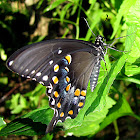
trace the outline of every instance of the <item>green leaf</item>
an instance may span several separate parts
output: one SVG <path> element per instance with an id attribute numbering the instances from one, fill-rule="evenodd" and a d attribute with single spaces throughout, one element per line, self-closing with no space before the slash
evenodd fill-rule
<path id="1" fill-rule="evenodd" d="M 106 101 L 107 99 L 107 104 L 105 106 L 103 110 L 92 112 L 90 113 L 86 116 L 85 116 L 84 120 L 80 126 L 78 126 L 68 129 L 69 128 L 68 125 L 72 125 L 71 126 L 75 124 L 73 124 L 67 123 L 65 126 L 66 130 L 67 129 L 65 133 L 67 135 L 71 135 L 69 134 L 73 135 L 72 134 L 76 136 L 85 136 L 90 134 L 94 134 L 98 129 L 99 131 L 100 124 L 105 118 L 109 110 L 109 108 L 110 108 L 115 104 L 115 100 L 114 102 L 110 97 L 107 96 Z"/>
<path id="2" fill-rule="evenodd" d="M 60 18 L 60 19 L 63 24 L 63 21 L 68 9 L 74 4 L 71 3 L 67 3 L 69 4 L 65 5 L 61 11 Z"/>
<path id="3" fill-rule="evenodd" d="M 127 36 L 126 35 L 125 45 L 125 49 L 126 53 L 131 53 L 132 49 L 131 47 L 133 46 L 136 39 L 136 36 L 137 26 L 134 24 L 130 25 L 128 25 Z"/>
<path id="4" fill-rule="evenodd" d="M 44 13 L 54 9 L 54 8 L 58 7 L 61 3 L 65 2 L 65 0 L 57 0 L 55 1 L 46 8 L 45 8 L 43 12 L 44 12 Z"/>
<path id="5" fill-rule="evenodd" d="M 15 94 L 17 95 L 12 95 L 12 98 L 10 102 L 10 107 L 8 107 L 12 110 L 11 113 L 13 114 L 17 114 L 21 112 L 25 107 L 26 109 L 27 103 L 27 102 L 25 98 L 21 95 L 20 94 L 20 93 Z"/>
<path id="6" fill-rule="evenodd" d="M 125 77 L 120 79 L 122 80 L 133 83 L 138 84 L 140 85 L 140 78 L 139 77 L 135 78 L 129 78 L 131 77 L 127 78 L 129 77 Z"/>
<path id="7" fill-rule="evenodd" d="M 106 102 L 105 100 L 106 98 L 107 93 L 109 93 L 110 88 L 117 75 L 121 70 L 125 63 L 127 58 L 127 55 L 123 55 L 120 59 L 113 64 L 108 74 L 101 84 L 99 90 L 98 87 L 95 89 L 95 91 L 98 90 L 97 93 L 97 95 L 96 100 L 95 98 L 93 102 L 87 111 L 86 114 L 87 114 L 95 110 L 95 109 L 97 110 L 101 110 L 104 106 Z M 104 101 L 101 101 L 102 100 Z"/>
<path id="8" fill-rule="evenodd" d="M 100 125 L 100 127 L 96 133 L 100 131 L 111 123 L 115 120 L 123 116 L 135 116 L 129 104 L 126 99 L 125 99 L 123 95 L 120 95 L 120 97 L 115 106 L 114 106 L 110 109 L 108 114 L 106 118 L 104 120 Z"/>
<path id="9" fill-rule="evenodd" d="M 77 11 L 78 7 L 81 8 L 80 4 L 79 6 L 80 0 L 74 0 L 72 1 L 71 1 L 73 5 L 71 13 L 71 15 L 74 15 Z"/>
<path id="10" fill-rule="evenodd" d="M 16 93 L 18 94 L 12 95 L 12 97 L 10 107 L 10 109 L 13 109 L 17 107 L 19 98 L 20 98 L 20 93 Z"/>
<path id="11" fill-rule="evenodd" d="M 120 23 L 123 16 L 127 14 L 130 9 L 131 6 L 135 4 L 136 0 L 124 0 L 120 7 L 120 8 L 117 15 L 116 14 L 116 19 L 114 23 L 113 30 L 113 32 L 111 38 L 113 38 L 117 32 L 120 26 Z"/>
<path id="12" fill-rule="evenodd" d="M 4 49 L 0 49 L 0 55 L 2 60 L 5 61 L 7 60 L 7 55 L 5 53 Z"/>
<path id="13" fill-rule="evenodd" d="M 53 110 L 48 108 L 49 107 L 43 107 L 38 109 L 37 109 L 25 115 L 20 118 L 16 119 L 11 122 L 5 127 L 0 131 L 0 135 L 2 136 L 6 136 L 11 134 L 22 135 L 26 135 L 31 136 L 36 135 L 45 134 L 46 125 L 48 125 L 53 116 Z"/>
<path id="14" fill-rule="evenodd" d="M 139 67 L 136 65 L 125 65 L 125 74 L 130 77 L 130 76 L 134 76 L 135 75 L 140 74 L 140 67 Z"/>
<path id="15" fill-rule="evenodd" d="M 133 76 L 140 74 L 140 29 L 139 31 L 140 25 L 140 8 L 139 10 L 140 5 L 140 1 L 137 0 L 135 4 L 131 7 L 127 16 L 126 23 L 129 27 L 128 33 L 127 34 L 129 35 L 126 40 L 126 44 L 128 44 L 128 48 L 125 49 L 128 51 L 129 50 L 130 50 L 128 59 L 127 58 L 127 62 L 125 66 L 125 73 L 128 77 Z M 138 84 L 139 83 L 139 79 L 138 77 L 134 77 L 130 79 L 126 78 L 124 80 L 130 81 Z M 132 46 L 131 51 L 129 48 L 131 46 Z"/>
<path id="16" fill-rule="evenodd" d="M 2 117 L 0 117 L 0 131 L 6 124 Z"/>
<path id="17" fill-rule="evenodd" d="M 8 84 L 8 77 L 0 77 L 0 83 L 6 85 Z"/>
<path id="18" fill-rule="evenodd" d="M 22 118 L 29 118 L 33 120 L 35 122 L 42 122 L 40 123 L 48 125 L 53 116 L 53 112 L 55 112 L 47 106 L 43 107 L 42 107 L 31 112 L 30 112 L 27 114 L 21 117 Z"/>
<path id="19" fill-rule="evenodd" d="M 25 94 L 24 93 L 24 97 L 28 97 L 30 101 L 30 107 L 35 109 L 36 107 L 37 109 L 40 98 L 41 95 L 46 93 L 46 87 L 45 87 L 40 84 L 38 84 L 36 88 L 32 91 Z M 43 102 L 42 101 L 44 101 L 44 99 L 45 99 L 47 104 L 48 102 L 47 96 L 46 98 L 44 98 L 41 100 L 41 104 L 41 106 Z"/>
<path id="20" fill-rule="evenodd" d="M 39 0 L 39 1 L 36 8 L 39 9 L 43 3 L 45 1 L 43 0 Z"/>
<path id="21" fill-rule="evenodd" d="M 7 136 L 13 134 L 20 135 L 24 135 L 31 136 L 45 134 L 46 125 L 44 125 L 40 123 L 36 123 L 31 120 L 32 119 L 26 118 L 24 119 L 20 118 L 19 119 L 15 119 L 15 120 L 8 124 L 7 125 L 6 127 L 2 128 L 2 130 L 0 132 L 0 136 Z"/>
<path id="22" fill-rule="evenodd" d="M 43 137 L 44 138 L 38 139 L 41 140 L 53 140 L 53 134 L 48 134 Z"/>
<path id="23" fill-rule="evenodd" d="M 130 31 L 126 34 L 130 35 L 128 34 L 133 34 L 130 36 L 131 38 L 130 40 L 127 36 L 126 44 L 128 42 L 132 47 L 130 52 L 129 55 L 130 56 L 127 61 L 127 62 L 132 63 L 134 63 L 140 56 L 140 29 L 139 31 L 140 25 L 140 1 L 138 0 L 137 0 L 135 4 L 136 5 L 134 5 L 131 7 L 129 12 L 127 16 L 126 23 L 129 27 L 132 27 L 127 31 Z"/>

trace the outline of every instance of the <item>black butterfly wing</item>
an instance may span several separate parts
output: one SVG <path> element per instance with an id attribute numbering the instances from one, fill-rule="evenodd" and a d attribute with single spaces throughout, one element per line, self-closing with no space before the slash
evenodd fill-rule
<path id="1" fill-rule="evenodd" d="M 58 82 L 58 85 L 53 92 L 53 93 L 57 92 L 57 98 L 54 93 L 54 96 L 50 98 L 50 106 L 53 105 L 51 106 L 55 109 L 55 113 L 54 116 L 52 120 L 47 128 L 47 133 L 50 132 L 59 120 L 63 122 L 64 122 L 66 118 L 75 118 L 82 107 L 84 106 L 86 97 L 86 91 L 88 82 L 92 71 L 97 62 L 96 63 L 96 58 L 94 55 L 87 52 L 77 52 L 71 55 L 72 59 L 72 61 L 70 65 L 68 67 L 69 71 L 64 79 L 63 79 Z M 66 80 L 66 77 L 69 77 L 69 81 Z M 52 86 L 53 87 L 54 87 L 53 83 Z M 63 82 L 66 81 L 68 82 Z"/>
<path id="2" fill-rule="evenodd" d="M 46 131 L 49 132 L 53 130 L 53 128 L 59 120 L 63 122 L 67 117 L 74 118 L 76 117 L 79 111 L 84 105 L 85 102 L 87 85 L 91 74 L 95 74 L 98 70 L 94 68 L 99 66 L 98 55 L 97 50 L 92 46 L 94 45 L 87 42 L 74 40 L 53 40 L 51 41 L 47 41 L 23 47 L 12 55 L 7 62 L 7 66 L 12 70 L 16 72 L 25 77 L 33 79 L 47 87 L 47 93 L 49 97 L 49 105 L 55 110 L 53 119 L 48 126 Z M 97 82 L 98 77 L 92 81 Z M 97 83 L 93 83 L 91 84 L 93 85 Z"/>

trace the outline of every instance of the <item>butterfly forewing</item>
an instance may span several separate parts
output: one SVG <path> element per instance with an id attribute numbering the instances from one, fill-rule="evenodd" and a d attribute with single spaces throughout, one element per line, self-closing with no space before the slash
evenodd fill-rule
<path id="1" fill-rule="evenodd" d="M 93 90 L 97 83 L 99 73 L 100 63 L 102 56 L 99 55 L 101 54 L 96 47 L 96 43 L 95 45 L 91 43 L 83 41 L 75 40 L 50 40 L 52 41 L 47 41 L 23 47 L 16 52 L 8 59 L 7 64 L 8 68 L 21 75 L 28 78 L 35 80 L 45 86 L 46 86 L 47 90 L 46 92 L 49 97 L 49 103 L 50 107 L 54 109 L 54 116 L 47 128 L 47 133 L 53 130 L 53 128 L 59 120 L 63 122 L 67 118 L 75 118 L 77 115 L 80 109 L 84 106 L 86 97 L 86 91 L 89 79 L 90 79 L 91 83 L 91 89 Z"/>

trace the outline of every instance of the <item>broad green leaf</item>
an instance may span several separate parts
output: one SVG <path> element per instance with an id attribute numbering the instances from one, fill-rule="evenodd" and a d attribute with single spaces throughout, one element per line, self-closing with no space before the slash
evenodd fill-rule
<path id="1" fill-rule="evenodd" d="M 95 98 L 93 102 L 87 111 L 86 114 L 95 110 L 101 110 L 104 106 L 106 103 L 105 98 L 106 100 L 106 96 L 109 92 L 111 86 L 117 75 L 121 70 L 125 63 L 127 58 L 127 55 L 123 55 L 120 59 L 113 64 L 108 74 L 104 80 L 103 81 L 100 87 L 97 92 L 97 95 L 96 100 Z"/>
<path id="2" fill-rule="evenodd" d="M 127 52 L 125 53 L 129 53 L 129 56 L 132 56 L 130 54 L 134 52 L 132 48 L 136 39 L 136 36 L 137 26 L 134 24 L 130 25 L 128 25 L 127 36 L 126 35 L 125 46 L 125 50 L 123 50 Z M 127 62 L 129 62 L 128 59 Z"/>
<path id="3" fill-rule="evenodd" d="M 46 125 L 44 125 L 40 123 L 36 123 L 31 120 L 32 119 L 26 118 L 24 119 L 20 118 L 19 119 L 15 119 L 15 120 L 8 124 L 7 125 L 6 127 L 2 128 L 0 132 L 0 136 L 7 136 L 13 134 L 20 135 L 24 135 L 31 136 L 45 134 Z"/>
<path id="4" fill-rule="evenodd" d="M 29 118 L 33 120 L 35 122 L 42 122 L 40 123 L 48 125 L 53 116 L 53 112 L 55 112 L 47 106 L 43 107 L 42 107 L 31 112 L 30 112 L 27 114 L 21 117 L 22 118 Z"/>
<path id="5" fill-rule="evenodd" d="M 117 15 L 116 16 L 116 21 L 114 22 L 113 31 L 111 38 L 113 38 L 117 32 L 119 27 L 120 27 L 120 23 L 123 16 L 127 14 L 130 9 L 131 6 L 135 4 L 136 0 L 124 0 L 121 6 L 120 7 L 120 8 Z"/>
<path id="6" fill-rule="evenodd" d="M 23 116 L 20 118 L 16 119 L 11 122 L 5 127 L 0 131 L 0 135 L 3 136 L 9 135 L 11 134 L 22 135 L 26 135 L 31 136 L 36 135 L 45 134 L 46 125 L 48 125 L 53 116 L 53 110 L 48 108 L 49 107 L 42 107 L 44 108 L 40 108 Z"/>
<path id="7" fill-rule="evenodd" d="M 130 52 L 129 55 L 130 56 L 127 61 L 127 62 L 132 63 L 134 63 L 140 56 L 140 28 L 139 30 L 140 26 L 140 1 L 138 0 L 137 0 L 135 4 L 136 5 L 134 5 L 131 7 L 129 12 L 127 16 L 126 23 L 127 25 L 131 27 L 130 29 L 130 33 L 127 33 L 129 34 L 127 35 L 132 34 L 130 37 L 132 38 L 130 39 L 128 40 L 130 41 L 126 40 L 126 44 L 128 42 L 132 47 Z"/>
<path id="8" fill-rule="evenodd" d="M 75 126 L 76 127 L 71 128 L 69 127 L 73 125 L 73 126 L 75 125 L 70 123 L 68 125 L 68 122 L 65 126 L 66 131 L 65 133 L 66 135 L 70 135 L 71 133 L 71 135 L 80 136 L 85 136 L 90 134 L 94 134 L 98 129 L 99 131 L 100 124 L 105 118 L 109 110 L 109 108 L 111 108 L 115 103 L 115 101 L 111 99 L 111 98 L 107 96 L 107 103 L 104 108 L 103 110 L 92 112 L 90 113 L 86 116 L 85 117 L 81 125 L 79 126 Z M 68 129 L 69 128 L 71 129 Z"/>
<path id="9" fill-rule="evenodd" d="M 129 12 L 127 16 L 126 24 L 130 27 L 127 34 L 129 35 L 126 40 L 126 44 L 128 44 L 128 47 L 132 46 L 132 47 L 129 53 L 129 58 L 128 56 L 127 62 L 125 66 L 125 73 L 128 77 L 133 76 L 140 74 L 140 63 L 139 58 L 140 60 L 140 29 L 139 31 L 140 27 L 140 1 L 137 0 L 135 4 L 131 7 Z M 134 77 L 130 79 L 126 78 L 125 79 L 125 80 L 133 82 L 138 84 L 139 82 L 139 78 L 136 77 L 135 79 Z"/>
<path id="10" fill-rule="evenodd" d="M 100 131 L 111 123 L 115 120 L 123 116 L 135 116 L 129 104 L 126 99 L 125 99 L 123 95 L 122 95 L 114 106 L 110 109 L 108 114 L 106 118 L 104 120 L 100 125 L 100 127 L 98 131 L 96 133 Z"/>

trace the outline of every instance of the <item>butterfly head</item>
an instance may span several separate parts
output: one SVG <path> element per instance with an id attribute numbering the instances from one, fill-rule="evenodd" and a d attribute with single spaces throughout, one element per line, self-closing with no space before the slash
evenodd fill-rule
<path id="1" fill-rule="evenodd" d="M 94 46 L 99 53 L 100 51 L 100 54 L 104 56 L 105 54 L 105 50 L 104 45 L 105 43 L 104 42 L 105 38 L 100 35 L 98 35 L 95 40 Z"/>
<path id="2" fill-rule="evenodd" d="M 98 46 L 103 46 L 104 41 L 104 37 L 103 37 L 100 35 L 98 35 L 95 40 L 95 44 L 98 48 Z"/>

